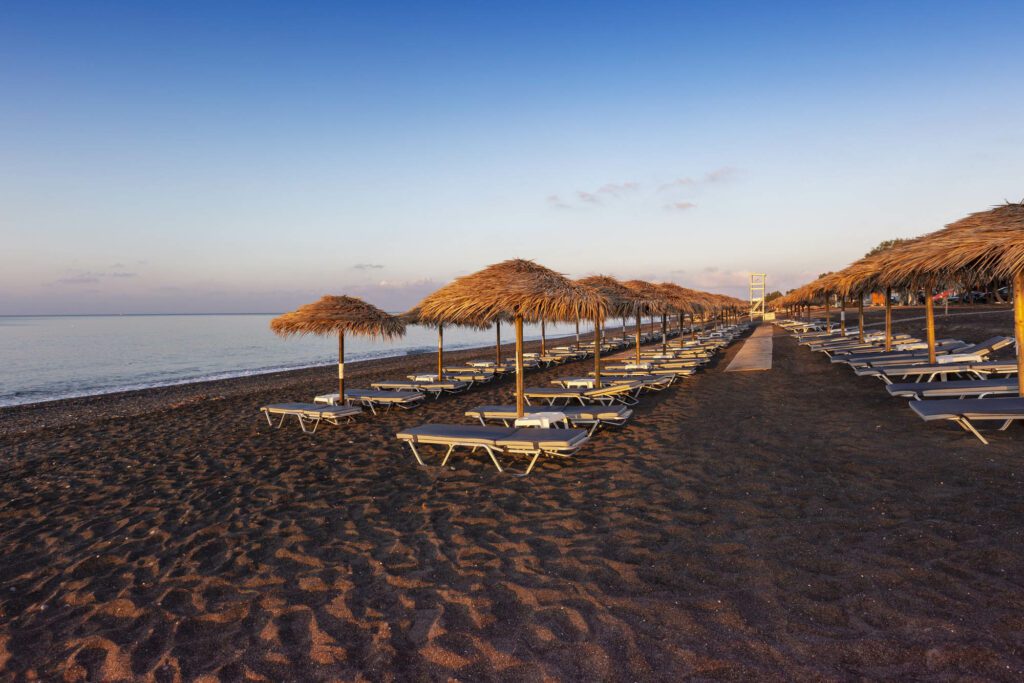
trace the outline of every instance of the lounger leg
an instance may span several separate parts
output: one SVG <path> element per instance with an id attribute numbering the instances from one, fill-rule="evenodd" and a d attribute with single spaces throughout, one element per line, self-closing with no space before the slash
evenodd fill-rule
<path id="1" fill-rule="evenodd" d="M 989 445 L 989 443 L 977 430 L 966 418 L 959 417 L 954 420 L 967 431 L 975 435 L 984 445 Z"/>
<path id="2" fill-rule="evenodd" d="M 446 453 L 441 462 L 440 466 L 443 467 L 446 465 L 455 447 L 454 445 L 449 445 L 448 449 Z"/>
<path id="3" fill-rule="evenodd" d="M 504 472 L 504 471 L 496 457 L 493 449 L 489 446 L 483 446 L 487 452 L 491 459 L 493 463 L 499 472 Z"/>
<path id="4" fill-rule="evenodd" d="M 420 456 L 416 448 L 414 443 L 411 441 L 407 441 L 408 444 L 413 454 L 419 465 L 426 466 L 426 464 Z"/>
<path id="5" fill-rule="evenodd" d="M 1011 425 L 1014 420 L 1010 419 L 1009 419 L 1007 420 L 1006 420 L 1002 427 L 999 428 L 999 431 L 1004 431 Z"/>

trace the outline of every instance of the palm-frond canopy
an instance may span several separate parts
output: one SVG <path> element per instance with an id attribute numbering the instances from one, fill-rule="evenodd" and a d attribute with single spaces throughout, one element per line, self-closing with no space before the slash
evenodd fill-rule
<path id="1" fill-rule="evenodd" d="M 606 312 L 608 316 L 632 316 L 635 311 L 633 292 L 616 279 L 606 275 L 594 275 L 578 279 L 576 283 L 585 287 L 589 287 L 597 291 L 599 295 L 603 297 L 606 303 Z"/>
<path id="2" fill-rule="evenodd" d="M 304 305 L 291 312 L 280 315 L 271 321 L 271 329 L 276 333 L 283 336 L 314 334 L 319 335 L 350 334 L 387 339 L 398 337 L 405 333 L 405 322 L 356 297 L 325 295 L 318 301 Z"/>
<path id="3" fill-rule="evenodd" d="M 457 324 L 520 317 L 526 321 L 594 319 L 605 316 L 606 302 L 596 290 L 578 285 L 562 275 L 530 260 L 511 259 L 458 278 L 426 297 L 419 303 L 420 315 L 425 319 Z"/>
<path id="4" fill-rule="evenodd" d="M 439 325 L 464 327 L 479 330 L 489 329 L 495 322 L 506 322 L 508 318 L 503 318 L 471 320 L 468 319 L 457 322 L 453 322 L 431 318 L 424 316 L 420 304 L 403 313 L 399 317 L 408 325 L 416 325 L 435 328 Z"/>
<path id="5" fill-rule="evenodd" d="M 674 307 L 666 295 L 655 284 L 642 280 L 630 280 L 622 283 L 632 294 L 632 303 L 635 315 L 651 315 L 674 312 Z"/>
<path id="6" fill-rule="evenodd" d="M 691 314 L 702 310 L 702 301 L 707 301 L 698 297 L 694 291 L 683 287 L 674 283 L 660 283 L 655 285 L 668 300 L 677 313 L 684 313 Z"/>
<path id="7" fill-rule="evenodd" d="M 973 280 L 1010 278 L 1024 270 L 1024 203 L 1008 203 L 982 212 L 977 212 L 950 224 L 941 230 L 926 235 L 901 248 L 893 249 L 883 274 L 886 279 L 899 282 L 920 281 L 933 276 L 941 281 L 950 282 L 967 278 Z"/>

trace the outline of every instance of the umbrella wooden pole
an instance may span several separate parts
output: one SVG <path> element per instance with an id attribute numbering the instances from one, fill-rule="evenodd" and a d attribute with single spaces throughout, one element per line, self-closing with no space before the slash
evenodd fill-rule
<path id="1" fill-rule="evenodd" d="M 840 330 L 842 335 L 845 336 L 846 330 L 846 297 L 841 295 L 840 302 Z"/>
<path id="2" fill-rule="evenodd" d="M 580 347 L 580 328 L 579 319 L 577 316 L 576 323 L 576 331 L 575 333 L 576 345 L 577 351 Z"/>
<path id="3" fill-rule="evenodd" d="M 885 294 L 886 299 L 885 304 L 885 351 L 890 351 L 891 349 L 892 334 L 891 325 L 892 321 L 891 314 L 892 310 L 891 305 L 891 287 L 886 287 Z"/>
<path id="4" fill-rule="evenodd" d="M 935 333 L 934 320 L 934 304 L 932 295 L 934 290 L 934 277 L 928 281 L 928 285 L 925 294 L 926 320 L 926 326 L 929 360 L 929 364 L 936 365 Z"/>
<path id="5" fill-rule="evenodd" d="M 443 381 L 443 324 L 438 324 L 438 340 L 437 363 L 437 376 L 438 382 Z"/>
<path id="6" fill-rule="evenodd" d="M 667 352 L 667 315 L 663 313 L 662 318 L 662 352 L 665 353 Z"/>
<path id="7" fill-rule="evenodd" d="M 692 313 L 690 316 L 690 333 L 691 341 L 696 341 L 696 322 L 695 317 Z"/>
<path id="8" fill-rule="evenodd" d="M 339 332 L 338 343 L 338 368 L 339 394 L 338 405 L 345 405 L 344 374 L 344 332 Z"/>
<path id="9" fill-rule="evenodd" d="M 516 399 L 517 417 L 523 417 L 525 405 L 524 398 L 523 356 L 523 320 L 522 316 L 515 316 L 516 340 L 516 349 L 515 353 L 516 371 Z"/>
<path id="10" fill-rule="evenodd" d="M 1024 397 L 1024 351 L 1021 346 L 1024 342 L 1024 271 L 1018 271 L 1013 278 L 1013 293 L 1014 321 L 1017 356 L 1019 395 Z"/>
<path id="11" fill-rule="evenodd" d="M 495 322 L 496 334 L 496 367 L 500 366 L 502 362 L 501 349 L 501 337 L 500 320 Z"/>
<path id="12" fill-rule="evenodd" d="M 826 331 L 829 332 L 831 331 L 831 326 L 830 322 L 831 316 L 830 300 L 830 296 L 827 292 L 825 295 L 825 305 L 826 327 Z"/>
<path id="13" fill-rule="evenodd" d="M 636 331 L 635 338 L 636 346 L 635 353 L 636 363 L 640 364 L 641 352 L 640 348 L 641 344 L 641 328 L 642 322 L 640 314 L 637 314 L 636 319 Z"/>
<path id="14" fill-rule="evenodd" d="M 541 355 L 546 355 L 546 333 L 545 322 L 542 318 L 541 323 L 541 342 L 540 351 Z"/>
<path id="15" fill-rule="evenodd" d="M 861 296 L 858 301 L 858 341 L 862 343 L 864 342 L 864 324 L 863 301 L 863 297 Z"/>
<path id="16" fill-rule="evenodd" d="M 601 388 L 601 322 L 595 319 L 594 328 L 594 388 Z"/>

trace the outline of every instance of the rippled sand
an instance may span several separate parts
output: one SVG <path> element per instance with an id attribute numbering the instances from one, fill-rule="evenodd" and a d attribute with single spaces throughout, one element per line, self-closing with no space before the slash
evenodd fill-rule
<path id="1" fill-rule="evenodd" d="M 721 373 L 725 364 L 645 400 L 629 428 L 605 430 L 573 461 L 544 461 L 526 480 L 502 476 L 481 455 L 457 458 L 450 469 L 420 468 L 392 436 L 401 427 L 432 421 L 458 421 L 469 406 L 509 400 L 511 381 L 307 436 L 294 427 L 271 431 L 254 408 L 265 402 L 307 398 L 332 386 L 330 369 L 236 381 L 164 394 L 166 411 L 110 418 L 109 403 L 90 404 L 66 427 L 51 412 L 39 416 L 47 430 L 25 431 L 24 423 L 0 439 L 0 664 L 4 677 L 78 680 L 195 679 L 208 674 L 226 680 L 489 680 L 594 680 L 936 678 L 1020 679 L 1024 672 L 1024 494 L 1020 428 L 997 436 L 988 449 L 956 429 L 924 424 L 873 379 L 858 379 L 780 336 L 775 339 L 775 369 L 766 373 Z M 350 379 L 364 385 L 371 375 L 398 376 L 423 358 L 359 366 Z M 529 385 L 587 370 L 583 364 L 531 374 Z M 131 401 L 112 412 L 131 415 Z"/>

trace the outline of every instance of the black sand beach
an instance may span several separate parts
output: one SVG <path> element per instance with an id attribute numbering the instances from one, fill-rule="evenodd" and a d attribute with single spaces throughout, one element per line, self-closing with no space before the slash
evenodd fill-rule
<path id="1" fill-rule="evenodd" d="M 647 396 L 627 428 L 602 430 L 574 460 L 544 462 L 525 480 L 501 476 L 481 456 L 457 457 L 449 469 L 419 467 L 392 436 L 401 428 L 425 422 L 461 422 L 468 407 L 509 401 L 509 381 L 312 434 L 268 428 L 256 408 L 268 402 L 306 398 L 333 386 L 330 368 L 0 411 L 0 670 L 8 680 L 679 680 L 685 678 L 736 680 L 964 679 L 1013 681 L 1024 678 L 1024 499 L 1020 428 L 995 436 L 988 448 L 955 427 L 924 424 L 872 378 L 857 378 L 776 330 L 773 370 L 754 373 L 723 373 L 735 344 L 714 367 L 665 392 Z M 354 386 L 431 367 L 427 356 L 352 365 L 348 379 Z M 989 336 L 986 320 L 962 317 L 955 335 L 973 340 Z M 530 374 L 528 386 L 589 369 L 583 363 Z M 990 325 L 1008 333 L 1005 313 Z M 488 352 L 452 353 L 452 360 Z"/>

